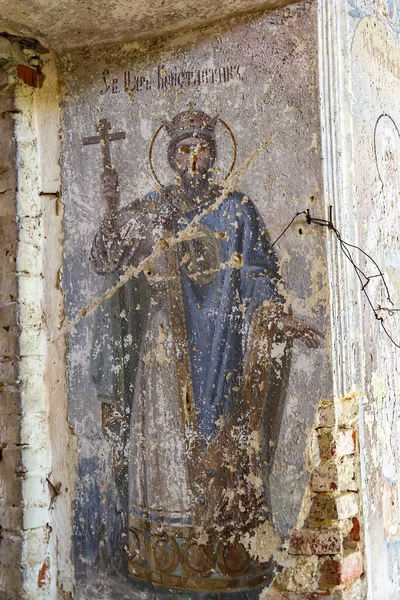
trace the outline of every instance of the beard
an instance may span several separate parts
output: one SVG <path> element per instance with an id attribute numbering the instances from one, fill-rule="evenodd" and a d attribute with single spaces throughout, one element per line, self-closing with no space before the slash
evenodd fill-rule
<path id="1" fill-rule="evenodd" d="M 181 184 L 186 196 L 190 198 L 203 194 L 210 188 L 210 181 L 209 183 L 210 173 L 208 172 L 203 172 L 199 171 L 195 173 L 188 170 L 181 174 L 180 177 Z"/>

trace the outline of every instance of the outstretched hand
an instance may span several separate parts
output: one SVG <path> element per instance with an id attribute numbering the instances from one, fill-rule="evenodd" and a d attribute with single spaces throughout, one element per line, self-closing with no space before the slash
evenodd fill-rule
<path id="1" fill-rule="evenodd" d="M 325 336 L 314 326 L 299 318 L 293 316 L 284 312 L 282 305 L 277 305 L 277 303 L 272 303 L 261 307 L 256 317 L 257 321 L 257 327 L 263 326 L 268 328 L 272 326 L 276 326 L 280 330 L 288 337 L 301 340 L 308 348 L 314 349 L 319 348 Z"/>
<path id="2" fill-rule="evenodd" d="M 314 326 L 298 318 L 288 315 L 282 315 L 281 320 L 282 326 L 282 330 L 290 337 L 301 340 L 308 348 L 315 349 L 320 347 L 321 343 L 324 338 L 323 334 Z"/>

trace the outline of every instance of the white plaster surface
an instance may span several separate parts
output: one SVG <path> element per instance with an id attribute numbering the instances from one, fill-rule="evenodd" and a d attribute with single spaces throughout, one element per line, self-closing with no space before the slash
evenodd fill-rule
<path id="1" fill-rule="evenodd" d="M 361 20 L 355 32 L 352 48 L 352 72 L 355 174 L 355 195 L 358 218 L 359 243 L 364 250 L 374 257 L 385 277 L 393 304 L 388 299 L 388 295 L 379 278 L 372 279 L 367 288 L 374 307 L 400 308 L 400 248 L 398 235 L 400 220 L 399 202 L 400 198 L 400 113 L 398 100 L 400 96 L 400 49 L 388 27 L 382 22 L 371 16 Z M 381 558 L 370 562 L 370 593 L 373 600 L 398 599 L 400 575 L 400 417 L 398 404 L 400 365 L 399 350 L 388 337 L 368 306 L 363 300 L 363 343 L 364 347 L 366 468 L 365 491 L 367 498 L 366 526 L 369 533 L 369 548 L 372 556 Z M 400 344 L 400 316 L 395 312 L 390 316 L 387 311 L 380 311 L 385 326 L 396 344 Z M 369 273 L 377 272 L 374 265 L 363 260 L 363 268 Z"/>
<path id="2" fill-rule="evenodd" d="M 45 58 L 43 67 L 45 78 L 43 87 L 38 91 L 21 84 L 16 87 L 16 136 L 18 147 L 18 177 L 17 218 L 19 226 L 19 243 L 17 257 L 19 324 L 21 332 L 20 341 L 19 379 L 21 394 L 21 436 L 23 480 L 22 485 L 23 519 L 23 547 L 21 567 L 24 575 L 21 597 L 33 600 L 56 598 L 61 591 L 68 593 L 73 590 L 71 554 L 71 495 L 73 483 L 68 474 L 72 463 L 69 449 L 73 443 L 66 416 L 65 363 L 65 342 L 63 338 L 53 342 L 57 335 L 63 308 L 63 296 L 57 285 L 58 273 L 62 263 L 61 226 L 62 211 L 53 196 L 47 196 L 42 193 L 60 191 L 59 165 L 58 158 L 60 150 L 58 85 L 54 54 L 48 53 Z M 52 500 L 50 481 L 55 486 L 61 485 L 59 495 Z"/>

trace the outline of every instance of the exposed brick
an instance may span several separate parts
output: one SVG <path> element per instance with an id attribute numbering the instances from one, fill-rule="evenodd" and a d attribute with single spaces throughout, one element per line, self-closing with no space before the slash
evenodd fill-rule
<path id="1" fill-rule="evenodd" d="M 287 592 L 283 591 L 269 590 L 267 594 L 263 596 L 263 600 L 348 600 L 344 590 L 336 590 L 330 591 L 326 590 L 316 591 L 309 591 Z"/>
<path id="2" fill-rule="evenodd" d="M 7 566 L 14 566 L 20 564 L 22 545 L 22 540 L 21 536 L 12 535 L 7 533 L 8 532 L 3 532 L 2 538 L 0 542 L 0 564 Z"/>
<path id="3" fill-rule="evenodd" d="M 334 441 L 334 433 L 330 428 L 325 430 L 317 430 L 316 437 L 317 445 L 319 453 L 319 461 L 324 462 L 332 458 L 333 453 Z"/>
<path id="4" fill-rule="evenodd" d="M 363 576 L 353 582 L 353 583 L 343 586 L 337 587 L 335 589 L 325 590 L 320 589 L 312 591 L 280 591 L 275 588 L 275 585 L 271 586 L 266 593 L 261 595 L 262 600 L 366 600 L 367 596 L 366 583 Z"/>
<path id="5" fill-rule="evenodd" d="M 323 561 L 320 567 L 320 575 L 318 583 L 320 587 L 327 587 L 345 585 L 350 583 L 361 576 L 363 572 L 363 556 L 361 552 L 358 551 L 347 554 L 346 556 L 333 559 L 328 559 Z"/>
<path id="6" fill-rule="evenodd" d="M 0 325 L 0 357 L 11 358 L 17 356 L 18 348 L 18 328 L 16 325 L 12 326 L 7 326 L 5 327 Z"/>
<path id="7" fill-rule="evenodd" d="M 313 497 L 309 515 L 312 519 L 325 520 L 347 519 L 354 516 L 358 513 L 358 495 L 353 492 L 335 495 L 323 494 L 317 494 Z"/>
<path id="8" fill-rule="evenodd" d="M 358 490 L 358 484 L 356 480 L 356 471 L 355 460 L 353 456 L 345 456 L 340 460 L 332 459 L 325 462 L 316 467 L 311 474 L 310 479 L 310 487 L 313 492 L 329 492 L 338 491 L 342 492 Z"/>
<path id="9" fill-rule="evenodd" d="M 333 520 L 337 519 L 336 500 L 333 496 L 325 494 L 318 494 L 313 497 L 309 513 L 309 518 L 317 520 Z"/>
<path id="10" fill-rule="evenodd" d="M 339 487 L 339 479 L 338 462 L 330 460 L 315 468 L 310 477 L 310 487 L 313 492 L 331 492 L 337 490 Z"/>
<path id="11" fill-rule="evenodd" d="M 361 523 L 357 517 L 353 517 L 351 521 L 352 523 L 351 529 L 344 539 L 343 542 L 343 546 L 348 549 L 353 549 L 357 548 L 358 544 L 361 540 Z"/>
<path id="12" fill-rule="evenodd" d="M 6 599 L 10 598 L 10 600 L 16 600 L 21 598 L 20 592 L 22 584 L 22 572 L 17 565 L 10 566 L 8 565 L 0 565 L 0 581 L 2 586 L 6 586 L 7 594 Z"/>
<path id="13" fill-rule="evenodd" d="M 356 430 L 342 430 L 336 431 L 329 428 L 327 429 L 317 429 L 314 434 L 316 439 L 314 445 L 318 450 L 318 459 L 315 466 L 319 466 L 319 462 L 324 463 L 333 458 L 338 459 L 344 456 L 353 454 L 356 450 Z"/>
<path id="14" fill-rule="evenodd" d="M 25 65 L 20 64 L 22 65 L 18 65 L 17 72 L 17 76 L 27 85 L 34 88 L 40 87 L 40 83 L 41 81 L 39 73 L 34 69 Z"/>
<path id="15" fill-rule="evenodd" d="M 355 430 L 349 429 L 351 430 L 342 430 L 337 433 L 335 440 L 335 445 L 333 451 L 333 456 L 337 457 L 341 457 L 352 454 L 356 451 L 357 437 Z"/>
<path id="16" fill-rule="evenodd" d="M 312 556 L 308 557 L 302 556 L 295 557 L 291 565 L 286 567 L 282 572 L 277 574 L 274 584 L 279 590 L 288 591 L 295 591 L 302 590 L 309 591 L 315 587 L 314 583 L 318 565 L 318 556 Z"/>
<path id="17" fill-rule="evenodd" d="M 18 444 L 20 441 L 20 418 L 18 414 L 14 415 L 5 415 L 0 417 L 0 441 L 3 445 L 6 444 Z"/>
<path id="18" fill-rule="evenodd" d="M 339 428 L 353 428 L 357 426 L 358 420 L 358 403 L 357 398 L 353 397 L 349 397 L 347 398 L 343 398 L 337 402 L 337 424 Z"/>
<path id="19" fill-rule="evenodd" d="M 0 415 L 4 416 L 11 415 L 20 414 L 21 410 L 21 404 L 19 392 L 17 390 L 13 391 L 4 391 L 0 392 Z M 1 440 L 1 433 L 0 435 L 0 442 Z"/>
<path id="20" fill-rule="evenodd" d="M 349 493 L 344 493 L 337 496 L 336 501 L 337 519 L 347 519 L 352 517 L 358 514 L 359 510 L 359 498 L 357 493 L 351 492 L 347 492 Z"/>
<path id="21" fill-rule="evenodd" d="M 7 359 L 8 358 L 2 359 L 0 357 L 0 384 L 4 386 L 13 386 L 17 380 L 18 375 L 18 371 L 17 364 L 15 360 Z"/>
<path id="22" fill-rule="evenodd" d="M 332 401 L 324 400 L 320 404 L 317 410 L 316 420 L 315 425 L 318 428 L 333 428 L 335 425 L 335 406 Z"/>
<path id="23" fill-rule="evenodd" d="M 305 528 L 301 530 L 294 530 L 290 538 L 289 553 L 293 554 L 316 555 L 334 555 L 340 553 L 342 548 L 342 535 L 339 527 L 334 526 L 329 528 Z"/>
<path id="24" fill-rule="evenodd" d="M 356 467 L 357 459 L 352 456 L 345 456 L 338 462 L 339 484 L 339 491 L 343 492 L 346 491 L 358 491 L 357 471 Z"/>
<path id="25" fill-rule="evenodd" d="M 7 326 L 12 326 L 16 324 L 17 320 L 17 302 L 11 302 L 0 306 L 0 326 L 4 327 Z"/>

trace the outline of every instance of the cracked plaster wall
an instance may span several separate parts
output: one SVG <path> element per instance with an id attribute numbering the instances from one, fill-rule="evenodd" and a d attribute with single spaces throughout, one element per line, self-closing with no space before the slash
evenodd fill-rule
<path id="1" fill-rule="evenodd" d="M 2 501 L 0 524 L 1 545 L 0 554 L 0 582 L 6 582 L 10 595 L 18 593 L 21 586 L 22 576 L 19 566 L 22 548 L 21 529 L 22 523 L 20 461 L 21 457 L 20 442 L 20 398 L 17 379 L 18 331 L 16 314 L 17 302 L 16 256 L 17 236 L 17 227 L 15 219 L 15 195 L 17 183 L 17 175 L 15 167 L 15 156 L 14 123 L 13 119 L 14 99 L 13 90 L 10 86 L 8 73 L 2 71 L 0 75 L 1 87 L 1 119 L 0 123 L 2 143 L 1 148 L 0 230 L 1 246 L 1 306 L 0 310 L 1 320 L 1 358 L 0 401 L 1 405 L 0 428 L 0 494 Z"/>
<path id="2" fill-rule="evenodd" d="M 94 134 L 94 126 L 104 110 L 126 128 L 127 139 L 112 145 L 113 158 L 119 169 L 123 203 L 155 186 L 146 172 L 148 143 L 161 115 L 169 118 L 192 98 L 208 111 L 221 106 L 239 141 L 239 165 L 244 162 L 264 133 L 277 133 L 277 138 L 251 162 L 238 181 L 238 187 L 256 201 L 272 238 L 281 232 L 292 212 L 309 206 L 323 213 L 319 159 L 319 110 L 317 90 L 316 15 L 307 3 L 302 7 L 237 21 L 162 41 L 67 55 L 61 61 L 64 104 L 64 197 L 66 201 L 66 275 L 67 317 L 72 318 L 105 289 L 86 266 L 91 239 L 99 219 L 99 151 L 81 147 L 82 137 Z M 21 316 L 24 329 L 20 365 L 24 459 L 29 468 L 28 481 L 22 485 L 26 512 L 23 528 L 25 597 L 68 597 L 73 588 L 70 548 L 71 498 L 75 496 L 75 530 L 82 544 L 75 553 L 76 564 L 90 566 L 85 598 L 98 593 L 99 586 L 112 597 L 130 595 L 131 585 L 119 578 L 89 579 L 95 558 L 109 561 L 104 548 L 104 513 L 101 508 L 92 521 L 97 490 L 87 488 L 93 483 L 104 491 L 110 484 L 110 454 L 101 432 L 99 409 L 88 374 L 93 317 L 79 322 L 69 339 L 70 421 L 79 438 L 79 459 L 64 450 L 74 446 L 74 436 L 66 428 L 66 392 L 60 366 L 65 362 L 62 336 L 52 345 L 43 344 L 42 332 L 56 339 L 63 309 L 59 288 L 61 203 L 54 198 L 60 188 L 57 167 L 57 99 L 52 95 L 56 86 L 54 67 L 46 64 L 48 86 L 44 93 L 21 88 L 16 99 L 22 114 L 16 122 L 20 146 L 19 211 L 21 242 L 19 256 Z M 319 514 L 307 487 L 309 471 L 317 467 L 310 481 L 312 493 L 317 496 L 335 471 L 335 464 L 322 465 L 314 451 L 306 464 L 306 445 L 319 399 L 332 397 L 328 355 L 322 350 L 304 363 L 304 349 L 297 346 L 284 420 L 274 465 L 275 527 L 284 537 L 295 524 L 298 529 L 292 541 L 302 557 L 292 562 L 275 551 L 275 558 L 287 568 L 271 589 L 273 598 L 305 598 L 315 587 L 316 579 L 329 590 L 340 582 L 339 572 L 361 573 L 359 552 L 351 551 L 351 562 L 335 562 L 334 555 L 343 545 L 333 547 L 331 564 L 309 555 L 316 542 L 308 528 L 311 513 Z M 374 594 L 396 598 L 397 558 L 397 509 L 396 422 L 394 400 L 390 394 L 398 368 L 391 348 L 367 313 L 364 318 L 366 379 L 360 378 L 360 329 L 351 330 L 359 352 L 343 381 L 358 377 L 367 395 L 361 413 L 367 428 L 361 432 L 362 452 L 367 451 L 364 467 L 370 494 L 365 498 L 368 551 L 384 558 L 387 571 L 369 568 L 369 586 Z M 396 286 L 395 235 L 384 229 L 386 209 L 393 218 L 397 186 L 389 167 L 388 184 L 378 181 L 372 129 L 382 111 L 395 115 L 396 107 L 391 103 L 396 87 L 386 55 L 396 53 L 396 4 L 378 4 L 380 24 L 370 21 L 373 43 L 357 34 L 353 41 L 354 151 L 358 206 L 359 240 L 374 254 L 378 239 L 386 240 L 379 254 L 395 298 Z M 282 270 L 294 310 L 325 328 L 328 303 L 323 237 L 302 223 L 291 228 L 278 247 Z M 125 93 L 120 85 L 127 68 L 138 74 L 151 72 L 157 84 L 158 64 L 197 66 L 208 54 L 211 43 L 215 65 L 220 57 L 243 59 L 243 47 L 249 52 L 239 79 L 220 89 L 170 90 L 159 94 Z M 355 416 L 326 420 L 329 403 L 321 405 L 314 427 L 325 441 L 328 428 L 338 429 L 342 440 L 350 440 L 338 462 L 343 470 L 348 455 L 354 463 L 351 427 Z M 395 129 L 387 119 L 382 133 L 384 167 L 397 152 Z M 349 0 L 350 31 L 344 27 L 341 36 L 352 34 L 362 15 L 371 13 L 371 4 Z M 252 539 L 255 552 L 270 553 L 269 532 L 261 532 Z M 345 467 L 340 490 L 356 492 L 353 475 Z M 325 383 L 312 384 L 313 372 L 319 374 L 327 364 Z M 346 532 L 346 544 L 359 544 L 355 528 Z M 375 362 L 387 365 L 386 375 L 366 359 L 372 353 Z M 169 173 L 161 153 L 157 156 L 159 173 Z M 76 459 L 80 470 L 76 497 L 73 490 Z M 357 585 L 347 597 L 359 599 L 365 594 Z M 139 138 L 140 145 L 125 152 L 121 146 Z M 220 137 L 219 153 L 229 152 L 229 142 Z M 365 199 L 373 188 L 376 192 L 366 209 Z M 344 515 L 356 510 L 350 498 Z M 363 52 L 373 54 L 368 64 L 362 61 Z M 293 176 L 293 165 L 299 165 L 300 175 Z M 46 99 L 46 90 L 53 99 L 52 109 Z M 341 588 L 331 598 L 343 598 Z M 52 244 L 43 243 L 51 231 Z M 371 85 L 379 73 L 379 87 Z M 20 583 L 16 572 L 15 597 Z M 382 30 L 382 19 L 392 33 Z M 312 273 L 317 263 L 317 281 Z M 367 97 L 370 103 L 356 104 Z M 104 84 L 104 68 L 109 70 Z"/>
<path id="3" fill-rule="evenodd" d="M 398 307 L 400 300 L 398 221 L 399 217 L 398 205 L 400 190 L 399 166 L 400 154 L 400 115 L 398 101 L 400 90 L 400 72 L 398 67 L 400 59 L 400 6 L 399 2 L 379 3 L 374 7 L 360 3 L 351 3 L 352 52 L 351 57 L 353 103 L 353 146 L 355 170 L 354 177 L 358 240 L 361 247 L 374 257 L 384 274 L 388 287 L 388 294 L 379 280 L 372 280 L 368 290 L 374 306 Z M 370 554 L 369 587 L 371 598 L 398 598 L 400 581 L 399 463 L 400 459 L 398 397 L 398 381 L 400 369 L 398 350 L 382 329 L 384 325 L 395 343 L 399 343 L 400 328 L 396 311 L 390 317 L 386 310 L 378 313 L 384 319 L 383 324 L 376 320 L 363 300 L 362 322 L 358 340 L 362 363 L 363 416 L 365 439 L 365 480 L 367 545 Z M 366 262 L 363 267 L 369 274 L 375 268 Z"/>
<path id="4" fill-rule="evenodd" d="M 2 420 L 8 427 L 2 431 L 2 477 L 5 493 L 0 524 L 3 528 L 0 595 L 6 599 L 70 597 L 73 588 L 71 554 L 71 498 L 74 482 L 69 476 L 72 465 L 73 437 L 68 427 L 66 409 L 65 364 L 65 343 L 63 338 L 55 340 L 63 311 L 63 296 L 57 284 L 62 263 L 61 229 L 62 205 L 59 199 L 60 184 L 59 155 L 59 109 L 57 73 L 54 54 L 48 52 L 41 64 L 44 80 L 40 89 L 25 85 L 17 76 L 17 66 L 11 59 L 4 74 L 4 85 L 10 96 L 2 95 L 2 102 L 9 102 L 2 113 L 4 163 L 2 175 L 10 179 L 10 187 L 2 199 L 2 217 L 6 258 L 2 275 L 3 312 L 9 321 L 3 325 L 10 341 L 4 355 L 1 386 Z M 12 192 L 17 193 L 13 204 Z M 16 339 L 11 346 L 12 334 Z M 14 146 L 17 154 L 12 156 Z"/>

